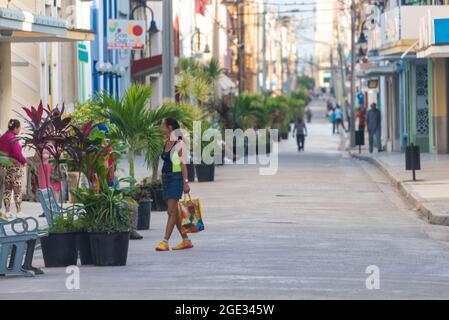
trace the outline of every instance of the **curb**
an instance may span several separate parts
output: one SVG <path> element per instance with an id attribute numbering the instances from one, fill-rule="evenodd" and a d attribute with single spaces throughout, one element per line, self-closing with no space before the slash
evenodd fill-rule
<path id="1" fill-rule="evenodd" d="M 347 150 L 349 154 L 352 158 L 365 161 L 370 163 L 377 167 L 390 181 L 393 185 L 407 201 L 411 204 L 427 217 L 428 222 L 431 224 L 438 225 L 449 226 L 449 215 L 436 212 L 436 211 L 431 209 L 424 199 L 412 191 L 410 189 L 407 185 L 402 182 L 400 178 L 390 171 L 384 163 L 378 159 L 371 157 L 358 154 L 355 153 L 350 150 Z"/>

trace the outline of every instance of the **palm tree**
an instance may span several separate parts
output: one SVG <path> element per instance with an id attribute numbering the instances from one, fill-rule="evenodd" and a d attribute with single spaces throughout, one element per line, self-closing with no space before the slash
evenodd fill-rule
<path id="1" fill-rule="evenodd" d="M 244 93 L 244 94 L 237 96 L 234 101 L 232 108 L 229 110 L 231 111 L 234 124 L 234 128 L 239 128 L 245 130 L 249 128 L 256 128 L 264 126 L 264 119 L 266 114 L 264 108 L 264 101 L 262 96 L 258 94 L 254 94 Z"/>
<path id="2" fill-rule="evenodd" d="M 223 69 L 221 68 L 218 60 L 214 58 L 212 58 L 207 64 L 202 67 L 202 72 L 207 80 L 214 85 L 216 84 L 216 83 L 220 78 L 223 73 Z"/>
<path id="3" fill-rule="evenodd" d="M 211 95 L 214 91 L 214 84 L 215 78 L 210 77 L 212 76 L 216 77 L 216 72 L 215 65 L 201 65 L 195 58 L 182 58 L 179 63 L 180 71 L 177 85 L 176 86 L 176 92 L 184 102 L 198 103 L 200 105 L 208 103 L 210 99 Z"/>
<path id="4" fill-rule="evenodd" d="M 99 94 L 98 101 L 104 109 L 112 125 L 112 133 L 122 141 L 128 145 L 129 175 L 135 179 L 135 170 L 134 163 L 136 154 L 144 151 L 147 166 L 150 166 L 159 155 L 163 144 L 164 137 L 159 125 L 163 119 L 168 118 L 185 119 L 184 114 L 184 110 L 172 105 L 164 105 L 157 108 L 151 108 L 149 101 L 152 95 L 152 87 L 148 85 L 133 84 L 127 90 L 121 99 L 112 96 L 107 93 L 103 93 Z"/>

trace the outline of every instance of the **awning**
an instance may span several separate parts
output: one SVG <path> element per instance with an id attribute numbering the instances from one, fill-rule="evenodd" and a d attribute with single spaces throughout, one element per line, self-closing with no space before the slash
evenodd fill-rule
<path id="1" fill-rule="evenodd" d="M 380 66 L 372 67 L 368 69 L 359 71 L 357 75 L 358 78 L 370 78 L 384 76 L 389 76 L 394 75 L 394 74 L 399 72 L 399 71 L 395 65 L 389 65 L 387 66 Z"/>
<path id="2" fill-rule="evenodd" d="M 96 35 L 90 30 L 82 30 L 70 29 L 66 20 L 52 17 L 34 14 L 30 12 L 17 10 L 6 8 L 0 8 L 0 42 L 53 42 L 76 41 L 93 41 Z"/>
<path id="3" fill-rule="evenodd" d="M 136 60 L 132 62 L 131 71 L 132 76 L 138 77 L 141 76 L 145 76 L 157 73 L 161 73 L 162 71 L 162 55 L 155 55 L 157 56 L 153 56 L 140 59 Z"/>

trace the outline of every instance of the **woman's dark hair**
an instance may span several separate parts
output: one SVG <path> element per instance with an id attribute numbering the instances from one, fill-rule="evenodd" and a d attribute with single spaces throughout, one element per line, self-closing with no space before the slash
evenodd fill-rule
<path id="1" fill-rule="evenodd" d="M 20 127 L 21 125 L 19 120 L 15 119 L 10 119 L 8 123 L 8 130 L 12 131 Z"/>
<path id="2" fill-rule="evenodd" d="M 177 120 L 173 118 L 166 118 L 164 121 L 166 126 L 170 126 L 172 129 L 173 130 L 179 129 L 180 127 L 180 126 Z"/>
<path id="3" fill-rule="evenodd" d="M 165 125 L 171 127 L 173 131 L 181 129 L 180 128 L 179 122 L 176 119 L 172 118 L 166 118 L 164 121 Z M 179 140 L 183 140 L 183 139 L 182 135 L 179 135 L 178 138 Z"/>

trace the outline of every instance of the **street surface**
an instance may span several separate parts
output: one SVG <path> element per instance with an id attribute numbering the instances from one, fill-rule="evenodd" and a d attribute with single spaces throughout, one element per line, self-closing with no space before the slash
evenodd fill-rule
<path id="1" fill-rule="evenodd" d="M 67 290 L 65 284 L 67 275 L 64 268 L 44 269 L 46 274 L 32 278 L 10 277 L 0 279 L 0 299 L 264 299 L 410 299 L 449 298 L 449 231 L 447 227 L 430 225 L 412 208 L 403 201 L 381 172 L 368 163 L 351 158 L 337 148 L 340 142 L 338 135 L 332 136 L 330 124 L 324 120 L 321 105 L 315 102 L 312 108 L 314 115 L 305 146 L 305 152 L 298 152 L 293 138 L 280 142 L 279 172 L 272 176 L 260 176 L 256 165 L 227 165 L 217 168 L 215 183 L 192 183 L 192 195 L 202 198 L 206 230 L 191 237 L 195 246 L 192 250 L 180 252 L 155 252 L 154 247 L 162 237 L 165 225 L 166 213 L 152 212 L 151 230 L 142 232 L 144 240 L 131 241 L 127 267 L 80 267 L 80 290 Z M 379 271 L 379 290 L 369 290 L 366 285 L 367 266 L 376 266 Z M 39 251 L 34 265 L 44 266 Z M 175 234 L 170 245 L 178 243 L 179 235 Z"/>

